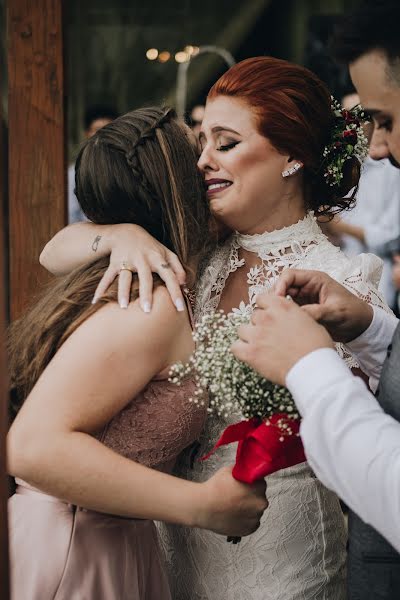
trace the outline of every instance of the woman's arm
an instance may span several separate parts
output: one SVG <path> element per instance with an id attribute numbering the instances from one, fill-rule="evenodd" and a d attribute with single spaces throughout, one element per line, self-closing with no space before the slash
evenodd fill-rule
<path id="1" fill-rule="evenodd" d="M 117 454 L 90 435 L 100 430 L 135 397 L 154 375 L 171 361 L 178 359 L 188 335 L 187 316 L 176 312 L 165 289 L 157 288 L 152 315 L 143 315 L 135 302 L 123 314 L 116 304 L 108 304 L 80 326 L 63 345 L 45 370 L 27 399 L 12 426 L 8 438 L 8 457 L 10 473 L 52 495 L 74 504 L 102 512 L 130 517 L 157 519 L 213 529 L 229 535 L 243 535 L 243 528 L 248 533 L 257 526 L 259 517 L 265 506 L 261 492 L 238 483 L 225 471 L 205 484 L 187 482 L 145 467 Z"/>
<path id="2" fill-rule="evenodd" d="M 180 311 L 184 311 L 184 303 L 180 286 L 184 284 L 186 275 L 176 255 L 165 247 L 139 226 L 132 224 L 98 225 L 91 223 L 78 223 L 62 229 L 47 243 L 40 256 L 40 264 L 55 275 L 63 275 L 76 268 L 106 255 L 110 255 L 110 264 L 95 293 L 94 301 L 101 297 L 121 271 L 121 267 L 125 265 L 139 276 L 139 286 L 140 304 L 144 312 L 150 312 L 152 305 L 153 273 L 157 273 L 165 283 L 176 308 Z M 123 270 L 119 282 L 119 303 L 122 308 L 128 308 L 132 277 L 129 270 Z"/>
<path id="3" fill-rule="evenodd" d="M 110 233 L 112 234 L 111 226 L 82 222 L 67 226 L 56 234 L 46 245 L 42 251 L 39 258 L 40 264 L 49 271 L 55 275 L 64 275 L 81 266 L 103 256 L 109 255 L 111 251 L 111 246 Z"/>

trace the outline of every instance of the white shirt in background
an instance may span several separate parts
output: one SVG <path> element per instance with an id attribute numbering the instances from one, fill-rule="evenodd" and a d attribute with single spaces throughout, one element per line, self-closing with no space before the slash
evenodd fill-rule
<path id="1" fill-rule="evenodd" d="M 312 352 L 297 362 L 287 375 L 286 384 L 292 394 L 302 416 L 301 433 L 307 459 L 320 480 L 342 498 L 354 512 L 384 536 L 396 549 L 400 552 L 400 423 L 384 412 L 361 378 L 354 376 L 334 349 L 325 348 Z M 387 350 L 399 320 L 378 308 L 374 308 L 373 321 L 368 329 L 348 346 L 357 358 L 362 370 L 370 376 L 370 386 L 375 392 Z"/>
<path id="2" fill-rule="evenodd" d="M 77 198 L 75 194 L 75 165 L 71 164 L 68 168 L 68 224 L 83 221 L 88 221 L 80 206 Z"/>
<path id="3" fill-rule="evenodd" d="M 363 228 L 365 233 L 365 244 L 351 236 L 343 235 L 341 246 L 346 255 L 353 256 L 365 252 L 371 252 L 380 256 L 384 259 L 384 267 L 381 282 L 379 288 L 382 292 L 389 306 L 394 307 L 396 292 L 391 279 L 391 259 L 381 255 L 380 247 L 384 244 L 393 240 L 400 236 L 400 170 L 392 166 L 387 158 L 376 162 L 368 156 L 363 165 L 355 207 L 350 211 L 342 213 L 343 220 L 353 225 Z"/>

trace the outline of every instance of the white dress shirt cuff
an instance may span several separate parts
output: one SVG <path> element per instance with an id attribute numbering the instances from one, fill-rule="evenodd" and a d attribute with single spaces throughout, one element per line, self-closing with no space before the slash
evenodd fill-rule
<path id="1" fill-rule="evenodd" d="M 379 307 L 373 307 L 373 318 L 369 327 L 358 337 L 347 345 L 352 355 L 356 357 L 362 371 L 368 375 L 370 379 L 369 381 L 370 389 L 375 392 L 378 384 L 383 364 L 385 360 L 388 346 L 390 344 L 399 321 L 392 313 L 388 313 Z"/>
<path id="2" fill-rule="evenodd" d="M 291 393 L 302 416 L 304 417 L 307 411 L 308 403 L 312 398 L 330 388 L 332 384 L 347 377 L 353 378 L 352 373 L 334 349 L 328 348 L 324 348 L 313 351 L 302 358 L 291 368 L 286 377 L 286 386 Z"/>

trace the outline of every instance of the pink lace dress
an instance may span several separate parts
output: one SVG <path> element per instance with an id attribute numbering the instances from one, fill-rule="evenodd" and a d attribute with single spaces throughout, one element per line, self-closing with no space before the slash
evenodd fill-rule
<path id="1" fill-rule="evenodd" d="M 157 533 L 153 521 L 122 518 L 77 507 L 45 494 L 18 480 L 16 493 L 9 499 L 10 546 L 12 574 L 12 600 L 170 600 L 171 596 L 164 569 L 163 557 L 159 547 Z M 168 369 L 161 373 L 120 413 L 114 417 L 98 437 L 104 444 L 125 457 L 157 470 L 170 471 L 178 454 L 199 437 L 205 421 L 206 409 L 187 402 L 194 390 L 194 383 L 188 379 L 180 388 L 168 382 Z"/>

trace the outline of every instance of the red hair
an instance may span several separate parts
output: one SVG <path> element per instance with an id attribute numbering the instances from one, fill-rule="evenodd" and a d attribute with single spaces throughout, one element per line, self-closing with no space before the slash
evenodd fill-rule
<path id="1" fill-rule="evenodd" d="M 314 210 L 319 214 L 327 214 L 350 207 L 353 198 L 341 198 L 358 183 L 359 169 L 355 169 L 357 160 L 349 161 L 340 190 L 334 190 L 326 184 L 321 169 L 324 147 L 330 140 L 333 118 L 330 93 L 324 83 L 314 74 L 305 67 L 272 57 L 253 57 L 245 60 L 235 65 L 222 75 L 209 92 L 207 99 L 211 100 L 220 95 L 232 97 L 246 102 L 254 111 L 257 117 L 259 132 L 267 138 L 278 151 L 302 162 L 304 166 L 307 208 Z"/>

